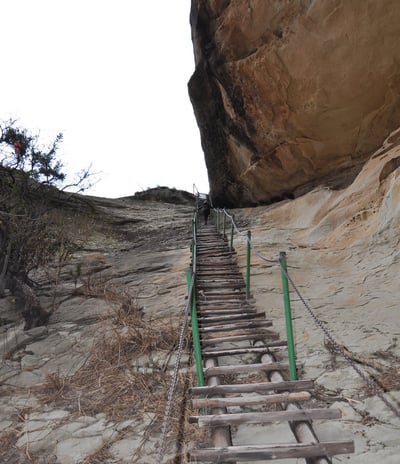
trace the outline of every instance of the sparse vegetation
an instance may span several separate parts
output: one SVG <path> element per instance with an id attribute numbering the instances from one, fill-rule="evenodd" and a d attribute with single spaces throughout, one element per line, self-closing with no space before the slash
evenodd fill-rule
<path id="1" fill-rule="evenodd" d="M 141 421 L 145 414 L 155 415 L 147 430 L 148 435 L 159 436 L 171 380 L 170 373 L 173 366 L 171 358 L 176 348 L 178 331 L 175 322 L 146 318 L 135 296 L 112 285 L 110 281 L 98 275 L 97 280 L 93 278 L 90 285 L 83 285 L 82 293 L 106 299 L 110 303 L 111 311 L 99 325 L 97 338 L 94 343 L 84 366 L 68 379 L 55 374 L 48 374 L 44 385 L 38 388 L 36 392 L 43 403 L 70 410 L 78 415 L 93 415 L 104 413 L 108 419 L 118 423 L 127 420 Z M 189 372 L 179 374 L 177 389 L 172 411 L 170 432 L 168 436 L 169 443 L 184 447 L 188 443 L 198 439 L 199 429 L 183 419 L 193 413 L 186 402 L 187 390 L 194 382 L 193 375 Z M 90 464 L 96 464 L 108 454 L 109 443 L 83 462 Z"/>
<path id="2" fill-rule="evenodd" d="M 57 209 L 58 203 L 62 201 L 61 190 L 74 186 L 78 192 L 87 187 L 90 176 L 89 170 L 83 171 L 78 179 L 68 184 L 61 162 L 58 158 L 57 151 L 62 140 L 62 134 L 58 134 L 50 145 L 46 147 L 41 146 L 38 137 L 17 126 L 15 121 L 8 121 L 0 125 L 0 296 L 4 296 L 6 289 L 15 296 L 16 306 L 26 320 L 26 329 L 46 323 L 49 315 L 41 306 L 35 291 L 35 285 L 31 278 L 32 271 L 46 265 L 56 257 L 60 260 L 65 260 L 76 247 L 75 234 L 71 236 L 71 215 L 60 213 Z"/>

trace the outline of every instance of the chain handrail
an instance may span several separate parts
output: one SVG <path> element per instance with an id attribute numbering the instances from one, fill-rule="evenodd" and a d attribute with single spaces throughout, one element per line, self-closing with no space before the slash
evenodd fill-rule
<path id="1" fill-rule="evenodd" d="M 177 383 L 178 373 L 180 366 L 184 343 L 185 335 L 187 329 L 190 311 L 193 299 L 195 287 L 196 263 L 196 247 L 197 243 L 196 232 L 196 227 L 197 215 L 196 211 L 193 220 L 193 245 L 192 260 L 193 258 L 192 267 L 191 280 L 189 285 L 187 302 L 184 308 L 177 350 L 177 355 L 169 391 L 168 394 L 164 416 L 162 430 L 159 442 L 159 449 L 157 457 L 157 464 L 161 464 L 164 456 L 166 444 L 166 438 L 168 431 L 173 399 Z"/>
<path id="2" fill-rule="evenodd" d="M 384 392 L 375 379 L 366 375 L 355 363 L 353 359 L 348 355 L 343 347 L 335 339 L 324 323 L 320 320 L 311 307 L 302 295 L 292 278 L 280 259 L 269 258 L 261 254 L 253 244 L 250 235 L 239 230 L 233 216 L 224 209 L 216 211 L 222 211 L 231 221 L 233 227 L 238 234 L 246 237 L 246 241 L 255 254 L 262 260 L 272 263 L 279 263 L 281 271 L 286 277 L 290 283 L 293 289 L 311 316 L 315 324 L 329 341 L 332 347 L 332 351 L 342 356 L 347 362 L 361 378 L 371 392 L 378 396 L 383 402 L 396 416 L 400 417 L 400 410 L 389 401 L 383 394 Z M 196 213 L 193 220 L 193 231 L 192 276 L 188 292 L 188 299 L 183 312 L 182 321 L 177 351 L 177 355 L 166 405 L 161 436 L 159 442 L 159 449 L 157 459 L 157 464 L 162 464 L 166 446 L 166 440 L 171 412 L 173 399 L 176 387 L 183 349 L 185 335 L 189 318 L 189 308 L 191 308 L 195 285 L 196 263 L 196 223 L 197 217 Z"/>
<path id="3" fill-rule="evenodd" d="M 270 258 L 263 255 L 259 252 L 247 235 L 247 232 L 244 232 L 240 231 L 234 219 L 233 215 L 229 214 L 227 210 L 225 209 L 224 209 L 218 211 L 222 211 L 229 219 L 231 219 L 234 229 L 238 234 L 238 235 L 245 236 L 246 238 L 246 242 L 248 242 L 252 250 L 255 254 L 257 256 L 261 259 L 265 261 L 270 263 L 274 263 L 278 264 L 279 262 L 279 258 Z"/>
<path id="4" fill-rule="evenodd" d="M 162 464 L 162 460 L 164 456 L 166 444 L 166 436 L 168 432 L 169 421 L 171 413 L 173 399 L 177 382 L 181 359 L 183 351 L 184 342 L 189 316 L 189 309 L 191 305 L 192 297 L 194 286 L 194 280 L 193 278 L 188 293 L 188 300 L 184 308 L 179 339 L 177 351 L 177 356 L 175 364 L 169 391 L 168 394 L 163 423 L 161 435 L 159 442 L 159 449 L 157 459 L 157 464 Z"/>
<path id="5" fill-rule="evenodd" d="M 396 416 L 400 417 L 400 409 L 389 402 L 383 394 L 383 391 L 375 379 L 366 375 L 355 363 L 353 359 L 347 354 L 342 346 L 337 342 L 329 331 L 324 323 L 320 320 L 301 294 L 288 272 L 284 267 L 281 260 L 268 258 L 262 255 L 251 242 L 248 236 L 246 236 L 246 240 L 255 254 L 262 260 L 272 263 L 279 263 L 281 268 L 281 272 L 285 275 L 296 293 L 311 316 L 316 326 L 320 328 L 326 337 L 330 342 L 335 352 L 343 357 L 360 377 L 372 393 L 376 394 L 384 403 Z M 225 208 L 217 211 L 221 211 L 230 219 L 235 230 L 239 235 L 244 236 L 246 233 L 239 230 L 234 220 L 234 216 L 228 213 Z"/>
<path id="6" fill-rule="evenodd" d="M 332 351 L 342 356 L 354 370 L 360 376 L 371 392 L 377 395 L 394 414 L 400 417 L 400 410 L 390 403 L 383 395 L 383 391 L 374 378 L 369 377 L 357 366 L 352 358 L 348 355 L 343 347 L 337 343 L 333 336 L 326 326 L 318 317 L 307 302 L 298 289 L 293 280 L 287 271 L 280 263 L 282 271 L 286 276 L 301 301 L 311 316 L 316 326 L 320 328 L 324 335 L 329 341 L 333 347 Z"/>
<path id="7" fill-rule="evenodd" d="M 175 364 L 167 400 L 163 423 L 162 431 L 159 443 L 159 450 L 157 459 L 157 463 L 161 464 L 165 451 L 166 441 L 166 437 L 168 430 L 169 421 L 171 413 L 173 398 L 177 382 L 181 359 L 183 351 L 184 342 L 189 316 L 189 310 L 191 303 L 194 284 L 194 280 L 193 278 L 188 293 L 188 300 L 185 306 L 183 314 L 179 339 L 177 352 L 177 356 Z"/>

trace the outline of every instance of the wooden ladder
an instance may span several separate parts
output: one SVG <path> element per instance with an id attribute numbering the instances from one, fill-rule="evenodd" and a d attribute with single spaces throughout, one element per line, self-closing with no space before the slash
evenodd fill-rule
<path id="1" fill-rule="evenodd" d="M 201 427 L 209 427 L 212 447 L 192 449 L 189 453 L 191 462 L 203 462 L 222 463 L 264 461 L 275 459 L 297 459 L 297 463 L 317 464 L 330 463 L 330 457 L 339 454 L 349 454 L 354 452 L 354 441 L 319 441 L 312 421 L 339 419 L 342 411 L 333 408 L 301 407 L 302 403 L 311 401 L 314 389 L 314 382 L 305 380 L 289 381 L 289 371 L 286 356 L 286 341 L 280 339 L 279 334 L 272 329 L 272 320 L 267 318 L 265 312 L 257 312 L 251 299 L 246 299 L 245 282 L 238 268 L 235 251 L 230 250 L 226 240 L 211 225 L 202 227 L 197 233 L 197 268 L 196 273 L 197 307 L 205 381 L 208 386 L 191 388 L 192 406 L 202 413 L 189 418 L 189 422 L 196 423 Z M 274 424 L 284 422 L 288 424 L 287 443 L 280 443 L 232 444 L 232 430 L 256 424 Z M 268 437 L 267 427 L 264 435 Z"/>

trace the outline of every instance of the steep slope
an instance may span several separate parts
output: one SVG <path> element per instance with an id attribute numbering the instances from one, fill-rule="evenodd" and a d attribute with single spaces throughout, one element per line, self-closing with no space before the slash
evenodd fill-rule
<path id="1" fill-rule="evenodd" d="M 169 372 L 175 361 L 174 351 L 180 316 L 185 303 L 186 284 L 185 271 L 190 262 L 191 223 L 194 205 L 169 203 L 132 197 L 119 199 L 81 197 L 81 203 L 89 205 L 92 212 L 88 225 L 79 229 L 83 221 L 76 222 L 77 234 L 85 234 L 82 247 L 68 260 L 45 269 L 33 277 L 40 287 L 37 291 L 44 308 L 52 312 L 48 325 L 25 331 L 23 317 L 15 311 L 13 297 L 0 298 L 0 340 L 1 352 L 0 387 L 0 462 L 29 463 L 89 464 L 101 462 L 129 462 L 149 453 L 153 460 L 165 403 L 164 399 L 169 387 Z M 187 202 L 190 196 L 184 192 L 183 199 Z M 179 192 L 171 191 L 173 197 Z"/>
<path id="2" fill-rule="evenodd" d="M 0 331 L 3 358 L 0 373 L 0 418 L 1 460 L 19 464 L 31 462 L 64 464 L 93 463 L 115 464 L 155 462 L 156 447 L 160 434 L 165 395 L 169 385 L 181 312 L 185 303 L 186 285 L 185 270 L 190 264 L 190 236 L 193 207 L 131 198 L 115 200 L 94 198 L 102 228 L 94 227 L 86 244 L 60 272 L 57 305 L 48 325 L 23 332 L 21 323 L 7 308 L 10 298 L 0 300 L 1 317 L 7 321 Z M 280 251 L 286 251 L 291 276 L 312 309 L 336 340 L 353 354 L 364 371 L 376 378 L 384 391 L 383 396 L 396 405 L 400 400 L 400 359 L 397 276 L 400 272 L 399 233 L 400 210 L 399 203 L 400 131 L 390 135 L 382 146 L 365 165 L 352 184 L 340 190 L 319 187 L 298 198 L 258 207 L 233 210 L 240 230 L 251 229 L 254 246 L 265 255 L 276 258 Z M 322 425 L 318 430 L 325 437 L 344 435 L 355 439 L 357 453 L 349 459 L 352 464 L 392 464 L 398 462 L 400 420 L 364 382 L 345 360 L 332 352 L 324 336 L 293 290 L 292 299 L 297 358 L 302 378 L 315 380 L 319 387 L 321 404 L 340 407 L 344 418 L 336 429 Z M 273 318 L 275 329 L 285 335 L 280 268 L 252 255 L 251 288 L 258 309 Z M 166 459 L 174 460 L 188 442 L 202 439 L 187 429 L 178 433 L 174 428 Z M 245 239 L 235 234 L 234 245 L 243 269 L 246 256 Z M 40 296 L 44 304 L 51 304 L 53 295 L 46 285 Z M 175 402 L 178 408 L 188 408 L 181 396 Z M 173 426 L 182 427 L 182 416 L 177 415 Z M 42 273 L 40 283 L 46 284 L 47 275 Z M 81 274 L 75 273 L 80 263 Z"/>

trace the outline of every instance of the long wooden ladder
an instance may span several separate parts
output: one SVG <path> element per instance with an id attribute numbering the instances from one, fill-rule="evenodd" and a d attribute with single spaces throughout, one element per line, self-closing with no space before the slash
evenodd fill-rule
<path id="1" fill-rule="evenodd" d="M 238 267 L 234 250 L 230 250 L 227 242 L 212 225 L 203 227 L 197 231 L 197 270 L 196 274 L 197 306 L 205 380 L 208 386 L 191 388 L 192 405 L 199 410 L 199 415 L 190 417 L 189 421 L 203 427 L 209 427 L 212 447 L 192 449 L 189 453 L 191 462 L 203 462 L 222 463 L 264 461 L 276 459 L 296 459 L 295 463 L 319 464 L 330 463 L 330 457 L 339 454 L 349 454 L 354 452 L 354 441 L 320 441 L 314 430 L 313 421 L 337 419 L 341 417 L 341 410 L 329 408 L 301 407 L 301 403 L 310 402 L 314 389 L 314 382 L 305 380 L 289 381 L 288 364 L 286 360 L 286 344 L 272 328 L 272 320 L 267 318 L 265 313 L 258 313 L 251 299 L 246 299 L 245 283 Z M 260 444 L 232 444 L 233 430 L 257 424 L 275 424 L 284 422 L 288 424 L 287 442 Z M 264 437 L 268 438 L 268 428 Z"/>

